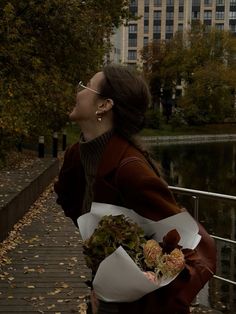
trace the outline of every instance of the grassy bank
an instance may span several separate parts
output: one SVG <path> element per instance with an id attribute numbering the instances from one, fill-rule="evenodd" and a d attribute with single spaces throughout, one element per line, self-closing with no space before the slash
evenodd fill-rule
<path id="1" fill-rule="evenodd" d="M 155 136 L 188 135 L 211 134 L 236 134 L 236 124 L 213 124 L 209 125 L 189 127 L 185 127 L 179 128 L 173 130 L 171 126 L 169 125 L 164 125 L 161 129 L 155 130 L 157 129 L 145 129 L 139 134 L 142 136 Z M 76 125 L 69 125 L 67 128 L 67 140 L 68 144 L 70 144 L 78 141 L 79 136 L 80 132 L 79 127 Z"/>
<path id="2" fill-rule="evenodd" d="M 165 125 L 160 129 L 156 130 L 152 129 L 144 129 L 140 134 L 144 136 L 157 136 L 186 135 L 190 135 L 211 134 L 236 134 L 236 124 L 208 124 L 210 125 L 196 126 L 185 126 L 180 128 L 172 129 L 171 125 Z"/>

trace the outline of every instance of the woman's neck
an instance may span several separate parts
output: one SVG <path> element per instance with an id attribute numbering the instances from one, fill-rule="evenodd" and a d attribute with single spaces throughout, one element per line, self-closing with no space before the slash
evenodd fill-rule
<path id="1" fill-rule="evenodd" d="M 82 130 L 84 140 L 86 141 L 90 141 L 96 138 L 109 131 L 113 129 L 112 125 L 109 125 L 103 124 L 99 122 L 99 125 L 88 126 L 86 123 L 86 125 L 80 124 L 81 132 Z"/>

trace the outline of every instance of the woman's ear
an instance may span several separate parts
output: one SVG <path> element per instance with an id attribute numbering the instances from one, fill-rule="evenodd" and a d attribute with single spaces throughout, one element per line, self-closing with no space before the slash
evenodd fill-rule
<path id="1" fill-rule="evenodd" d="M 105 99 L 98 105 L 98 109 L 100 112 L 100 110 L 104 112 L 107 112 L 111 110 L 114 104 L 113 100 L 109 98 Z"/>

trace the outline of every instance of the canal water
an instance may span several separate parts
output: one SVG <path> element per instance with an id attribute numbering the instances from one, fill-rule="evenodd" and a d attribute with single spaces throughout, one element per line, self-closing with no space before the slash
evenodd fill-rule
<path id="1" fill-rule="evenodd" d="M 150 149 L 153 156 L 159 163 L 164 177 L 168 184 L 171 185 L 217 193 L 232 195 L 236 196 L 236 142 L 216 142 L 218 143 L 161 145 L 154 146 Z M 199 221 L 205 226 L 209 233 L 225 238 L 236 239 L 236 202 L 226 202 L 200 199 L 199 206 Z M 231 284 L 222 282 L 218 279 L 214 279 L 205 287 L 204 292 L 200 298 L 203 303 L 225 313 L 236 314 L 236 286 Z M 236 245 L 232 244 L 228 244 L 222 241 L 217 241 L 217 250 L 218 258 L 217 275 L 231 280 L 236 282 Z M 191 211 L 193 207 L 193 201 L 189 196 L 181 197 L 176 200 Z"/>

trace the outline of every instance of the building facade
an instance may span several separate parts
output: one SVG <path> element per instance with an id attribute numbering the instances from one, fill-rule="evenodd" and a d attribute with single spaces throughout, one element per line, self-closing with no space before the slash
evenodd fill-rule
<path id="1" fill-rule="evenodd" d="M 141 49 L 150 42 L 160 40 L 167 40 L 171 39 L 176 31 L 184 32 L 189 29 L 192 22 L 198 20 L 208 28 L 214 27 L 220 30 L 229 30 L 236 35 L 236 0 L 130 0 L 130 10 L 134 16 L 139 17 L 137 20 L 129 21 L 126 25 L 122 25 L 113 36 L 112 40 L 114 48 L 110 58 L 111 62 L 133 65 L 142 65 L 140 54 Z"/>

